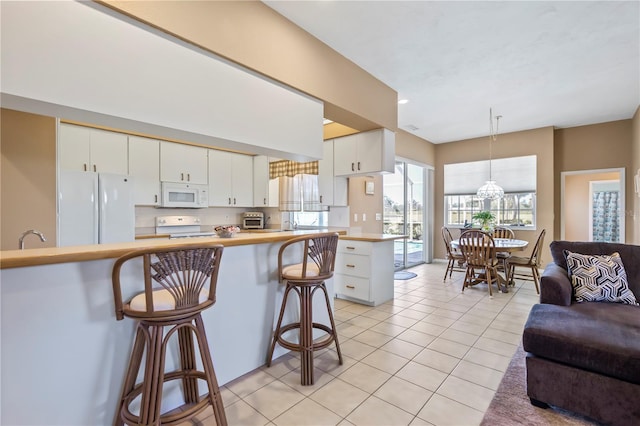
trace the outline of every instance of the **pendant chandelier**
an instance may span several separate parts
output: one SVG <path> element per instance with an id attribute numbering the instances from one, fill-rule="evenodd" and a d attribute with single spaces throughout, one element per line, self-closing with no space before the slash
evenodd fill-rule
<path id="1" fill-rule="evenodd" d="M 490 124 L 489 147 L 489 180 L 486 181 L 484 185 L 477 190 L 477 196 L 484 199 L 496 199 L 504 197 L 504 191 L 492 178 L 492 143 L 496 141 L 498 132 L 499 120 L 502 116 L 499 115 L 495 117 L 496 123 L 494 132 L 492 109 L 490 107 Z"/>

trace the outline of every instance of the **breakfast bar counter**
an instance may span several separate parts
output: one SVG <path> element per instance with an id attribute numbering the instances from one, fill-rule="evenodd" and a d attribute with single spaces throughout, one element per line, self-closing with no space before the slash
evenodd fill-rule
<path id="1" fill-rule="evenodd" d="M 1 252 L 1 370 L 1 424 L 45 424 L 49 425 L 112 424 L 134 333 L 134 321 L 116 321 L 111 278 L 112 269 L 116 258 L 134 249 L 150 247 L 177 247 L 195 242 L 196 238 L 154 238 L 125 243 Z M 327 230 L 299 230 L 283 232 L 251 233 L 242 232 L 230 238 L 210 237 L 197 237 L 198 241 L 225 245 L 218 277 L 217 300 L 215 306 L 202 314 L 219 383 L 224 384 L 264 365 L 277 311 L 282 302 L 283 286 L 279 284 L 277 274 L 277 256 L 281 245 L 290 238 Z M 121 279 L 125 298 L 133 296 L 140 289 L 133 270 Z M 180 391 L 178 387 L 165 391 L 163 404 L 169 409 L 182 404 Z M 168 352 L 167 364 L 170 369 L 179 364 L 172 347 Z M 334 294 L 333 278 L 326 282 L 329 294 Z M 316 320 L 328 324 L 328 314 Z M 274 359 L 287 351 L 277 348 Z M 298 314 L 292 311 L 286 314 L 294 320 Z M 294 254 L 284 262 L 297 261 Z M 319 306 L 324 300 L 313 301 Z"/>

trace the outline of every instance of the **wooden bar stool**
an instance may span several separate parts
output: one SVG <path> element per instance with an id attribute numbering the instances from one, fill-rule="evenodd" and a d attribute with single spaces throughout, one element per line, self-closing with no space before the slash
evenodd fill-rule
<path id="1" fill-rule="evenodd" d="M 333 276 L 338 239 L 338 233 L 320 233 L 311 235 L 293 238 L 282 245 L 278 255 L 278 273 L 280 282 L 286 281 L 286 286 L 279 316 L 267 358 L 267 366 L 271 365 L 272 358 L 276 343 L 289 350 L 300 352 L 301 358 L 301 385 L 310 385 L 314 384 L 314 372 L 313 359 L 314 351 L 324 348 L 335 342 L 340 366 L 343 362 L 338 337 L 325 281 Z M 323 291 L 331 327 L 313 321 L 313 296 L 317 290 Z M 291 291 L 297 293 L 300 303 L 300 315 L 298 321 L 282 326 L 283 317 L 286 307 L 288 296 Z M 296 264 L 283 266 L 283 253 L 295 245 L 304 245 L 301 262 Z M 289 330 L 299 329 L 299 336 L 298 343 L 285 340 L 284 335 Z M 320 340 L 314 342 L 313 335 L 314 328 L 324 331 L 326 335 Z"/>
<path id="2" fill-rule="evenodd" d="M 136 250 L 117 259 L 113 267 L 112 276 L 116 315 L 117 321 L 127 317 L 137 320 L 136 335 L 114 424 L 138 425 L 177 424 L 190 419 L 208 407 L 212 406 L 217 426 L 227 425 L 224 408 L 216 378 L 202 319 L 201 312 L 214 304 L 219 267 L 223 245 L 190 244 L 178 247 L 145 249 Z M 142 257 L 142 270 L 144 291 L 123 304 L 121 278 L 124 264 L 130 261 L 138 262 Z M 160 414 L 164 381 L 182 380 L 185 405 L 176 410 Z M 173 336 L 178 338 L 180 369 L 165 373 L 165 360 L 169 339 Z M 197 344 L 204 371 L 197 370 L 194 336 Z M 198 387 L 199 380 L 205 382 L 209 392 L 201 397 Z M 136 384 L 144 353 L 144 371 L 142 381 Z M 130 406 L 139 399 L 139 414 L 132 413 Z M 136 269 L 138 265 L 126 265 L 127 274 Z"/>

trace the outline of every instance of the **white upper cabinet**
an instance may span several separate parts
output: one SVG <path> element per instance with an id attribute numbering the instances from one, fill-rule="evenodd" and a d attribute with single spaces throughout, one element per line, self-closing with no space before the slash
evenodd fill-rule
<path id="1" fill-rule="evenodd" d="M 319 162 L 318 190 L 320 197 L 319 202 L 322 207 L 333 206 L 347 206 L 348 184 L 347 177 L 334 177 L 334 140 L 326 140 L 323 146 L 323 158 Z"/>
<path id="2" fill-rule="evenodd" d="M 269 179 L 269 157 L 260 155 L 253 157 L 253 187 L 254 199 L 253 203 L 254 207 L 279 207 L 279 184 L 278 179 Z"/>
<path id="3" fill-rule="evenodd" d="M 395 134 L 387 129 L 379 129 L 346 136 L 334 140 L 334 176 L 352 176 L 386 172 L 392 173 L 394 169 L 395 155 Z"/>
<path id="4" fill-rule="evenodd" d="M 134 177 L 134 203 L 137 205 L 148 205 L 155 206 L 159 205 L 161 195 L 160 192 L 160 142 L 156 140 L 134 136 L 129 136 L 128 154 L 129 166 L 129 174 Z"/>
<path id="5" fill-rule="evenodd" d="M 209 150 L 209 158 L 208 162 L 209 176 L 209 206 L 253 207 L 253 160 L 252 156 L 216 150 Z"/>
<path id="6" fill-rule="evenodd" d="M 207 148 L 162 141 L 160 144 L 160 181 L 199 184 L 207 184 Z"/>
<path id="7" fill-rule="evenodd" d="M 127 147 L 127 135 L 120 133 L 107 131 L 64 123 L 60 123 L 58 136 L 59 142 L 59 165 L 61 169 L 105 173 L 128 174 Z"/>

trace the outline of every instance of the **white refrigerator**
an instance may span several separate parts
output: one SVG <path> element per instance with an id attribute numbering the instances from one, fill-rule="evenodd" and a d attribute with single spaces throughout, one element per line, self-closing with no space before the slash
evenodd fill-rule
<path id="1" fill-rule="evenodd" d="M 116 174 L 61 170 L 59 175 L 58 192 L 58 247 L 122 242 L 135 241 L 135 210 L 133 198 L 133 179 L 129 176 Z"/>

